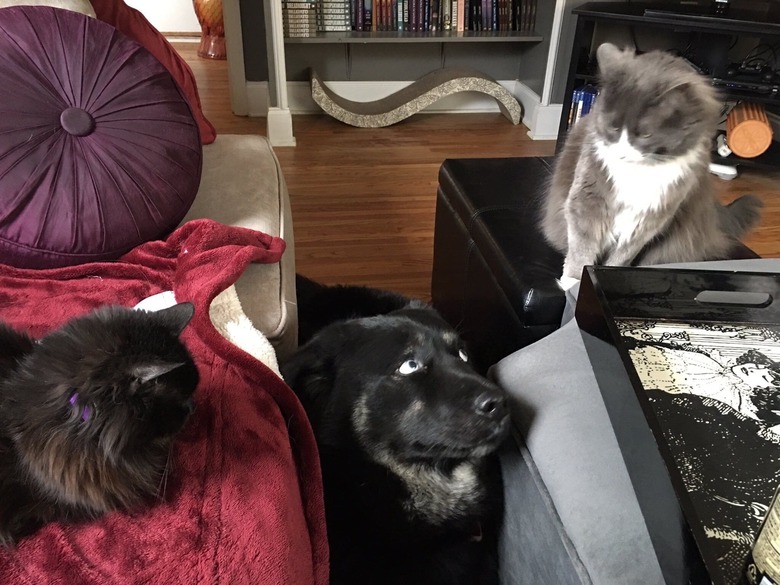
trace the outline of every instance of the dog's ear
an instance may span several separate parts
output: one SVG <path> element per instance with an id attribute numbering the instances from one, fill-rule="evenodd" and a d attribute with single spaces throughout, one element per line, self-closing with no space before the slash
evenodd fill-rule
<path id="1" fill-rule="evenodd" d="M 282 365 L 281 372 L 284 379 L 293 390 L 301 401 L 314 425 L 320 414 L 326 410 L 331 397 L 331 391 L 334 385 L 338 356 L 343 345 L 343 337 L 337 324 L 323 330 L 294 354 L 287 362 Z"/>

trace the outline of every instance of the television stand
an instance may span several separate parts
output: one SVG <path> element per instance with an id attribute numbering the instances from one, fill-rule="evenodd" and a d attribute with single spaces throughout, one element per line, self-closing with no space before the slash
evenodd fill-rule
<path id="1" fill-rule="evenodd" d="M 707 14 L 709 4 L 676 4 L 640 2 L 588 2 L 572 10 L 577 19 L 559 126 L 559 152 L 569 128 L 569 115 L 574 90 L 598 82 L 594 65 L 596 44 L 608 39 L 607 32 L 622 28 L 635 33 L 642 31 L 664 31 L 656 37 L 668 38 L 671 46 L 657 47 L 672 50 L 688 58 L 713 79 L 725 101 L 749 101 L 780 109 L 780 90 L 774 91 L 772 85 L 759 77 L 753 81 L 765 85 L 750 87 L 729 82 L 728 70 L 734 59 L 729 57 L 729 51 L 736 39 L 740 45 L 752 42 L 754 46 L 760 43 L 774 44 L 780 42 L 780 2 L 758 2 L 747 0 L 737 6 L 736 0 L 725 17 Z M 780 144 L 775 141 L 766 152 L 757 157 L 749 159 L 731 155 L 724 157 L 714 154 L 714 163 L 735 167 L 742 165 L 773 170 L 780 169 Z"/>

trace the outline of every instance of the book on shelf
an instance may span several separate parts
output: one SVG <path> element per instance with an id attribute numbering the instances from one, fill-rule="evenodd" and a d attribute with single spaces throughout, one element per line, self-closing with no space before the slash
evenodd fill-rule
<path id="1" fill-rule="evenodd" d="M 315 2 L 295 1 L 285 1 L 282 5 L 282 10 L 283 14 L 300 13 L 316 13 L 316 9 L 317 7 Z"/>
<path id="2" fill-rule="evenodd" d="M 598 95 L 598 89 L 591 85 L 586 85 L 581 88 L 574 90 L 572 96 L 572 100 L 568 116 L 568 128 L 590 112 Z"/>
<path id="3" fill-rule="evenodd" d="M 444 31 L 448 31 L 452 30 L 452 0 L 441 0 L 441 29 Z"/>
<path id="4" fill-rule="evenodd" d="M 363 0 L 364 27 L 363 31 L 369 31 L 373 30 L 373 4 L 372 0 Z"/>
<path id="5" fill-rule="evenodd" d="M 493 26 L 493 0 L 482 0 L 482 30 L 491 31 L 496 29 Z"/>
<path id="6" fill-rule="evenodd" d="M 374 0 L 374 6 L 373 13 L 375 16 L 375 25 L 373 30 L 378 31 L 383 30 L 385 17 L 384 11 L 385 9 L 384 4 L 384 0 Z"/>
<path id="7" fill-rule="evenodd" d="M 519 31 L 524 32 L 531 32 L 535 27 L 537 3 L 538 0 L 521 0 L 524 7 L 523 13 L 523 17 L 521 21 Z"/>
<path id="8" fill-rule="evenodd" d="M 351 9 L 352 29 L 356 31 L 364 31 L 364 21 L 363 0 L 351 0 Z"/>
<path id="9" fill-rule="evenodd" d="M 482 7 L 481 0 L 466 0 L 470 3 L 468 31 L 482 31 Z"/>
<path id="10" fill-rule="evenodd" d="M 284 25 L 283 28 L 284 35 L 288 37 L 307 37 L 316 36 L 317 31 L 317 27 L 316 23 L 309 23 L 302 25 Z"/>
<path id="11" fill-rule="evenodd" d="M 343 32 L 352 30 L 352 20 L 351 16 L 352 12 L 351 3 L 352 0 L 318 0 L 317 11 L 317 27 L 320 32 Z"/>
<path id="12" fill-rule="evenodd" d="M 283 33 L 284 37 L 308 37 L 315 36 L 317 31 L 316 13 L 316 2 L 313 0 L 283 0 L 282 5 Z"/>
<path id="13" fill-rule="evenodd" d="M 440 27 L 441 7 L 441 0 L 430 0 L 430 10 L 429 31 L 433 32 L 437 32 L 442 29 Z"/>

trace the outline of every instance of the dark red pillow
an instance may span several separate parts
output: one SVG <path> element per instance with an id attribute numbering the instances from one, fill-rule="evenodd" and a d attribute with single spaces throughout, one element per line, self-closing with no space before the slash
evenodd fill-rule
<path id="1" fill-rule="evenodd" d="M 160 32 L 137 10 L 126 5 L 123 0 L 91 0 L 97 18 L 112 25 L 120 31 L 143 46 L 163 64 L 179 85 L 190 104 L 201 134 L 202 144 L 209 144 L 215 141 L 216 135 L 215 127 L 208 121 L 203 112 L 194 75 L 192 70 Z"/>
<path id="2" fill-rule="evenodd" d="M 202 155 L 197 126 L 187 102 L 169 73 L 147 50 L 106 23 L 75 12 L 40 6 L 18 6 L 0 9 L 0 213 L 0 262 L 21 267 L 43 268 L 114 259 L 143 242 L 162 237 L 178 225 L 192 203 L 199 187 Z"/>

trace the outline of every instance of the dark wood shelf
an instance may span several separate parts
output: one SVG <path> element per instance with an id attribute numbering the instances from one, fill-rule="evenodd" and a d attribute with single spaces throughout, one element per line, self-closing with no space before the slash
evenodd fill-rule
<path id="1" fill-rule="evenodd" d="M 718 91 L 719 95 L 723 101 L 750 101 L 770 105 L 774 104 L 780 106 L 780 93 L 761 93 L 753 91 L 735 89 L 713 84 Z M 580 73 L 576 73 L 574 79 L 588 84 L 592 84 L 596 85 L 598 81 L 598 76 L 594 74 Z M 575 83 L 575 86 L 579 84 Z"/>
<path id="2" fill-rule="evenodd" d="M 286 37 L 283 41 L 287 44 L 334 44 L 357 43 L 428 43 L 471 42 L 484 43 L 489 42 L 508 43 L 539 42 L 544 38 L 534 31 L 525 32 L 511 31 L 465 31 L 461 32 L 451 31 L 429 32 L 376 31 L 372 32 L 345 31 L 343 32 L 321 32 L 309 37 Z"/>
<path id="3" fill-rule="evenodd" d="M 598 81 L 598 76 L 594 74 L 589 74 L 579 73 L 575 75 L 575 79 L 589 83 L 594 83 Z"/>
<path id="4" fill-rule="evenodd" d="M 716 86 L 720 95 L 724 101 L 748 101 L 771 105 L 771 104 L 780 105 L 780 94 L 771 94 L 761 93 L 743 90 L 732 89 Z"/>
<path id="5" fill-rule="evenodd" d="M 604 23 L 630 28 L 671 31 L 682 33 L 695 33 L 700 39 L 699 58 L 704 47 L 724 62 L 709 63 L 709 71 L 725 69 L 728 49 L 734 38 L 761 39 L 764 43 L 773 44 L 780 40 L 780 3 L 747 2 L 733 3 L 726 16 L 717 16 L 707 13 L 709 8 L 703 4 L 650 2 L 588 2 L 571 10 L 577 20 L 559 127 L 558 153 L 562 147 L 569 129 L 568 118 L 574 89 L 585 83 L 596 83 L 597 79 L 589 63 L 583 62 L 583 55 L 588 56 L 593 52 L 597 25 Z M 713 155 L 713 161 L 722 164 L 775 170 L 780 168 L 780 146 L 774 141 L 768 151 L 753 159 L 746 159 L 732 155 L 726 158 Z M 751 101 L 771 105 L 780 105 L 780 94 L 747 91 L 720 85 L 716 87 L 724 101 Z M 722 58 L 717 51 L 723 50 Z"/>
<path id="6" fill-rule="evenodd" d="M 731 13 L 723 16 L 709 15 L 704 7 L 684 3 L 630 2 L 590 2 L 572 9 L 573 14 L 600 21 L 631 25 L 653 26 L 671 29 L 709 31 L 717 33 L 752 35 L 757 37 L 780 34 L 780 24 L 777 9 L 767 2 L 763 12 L 744 14 L 740 13 L 741 3 L 735 3 Z"/>

